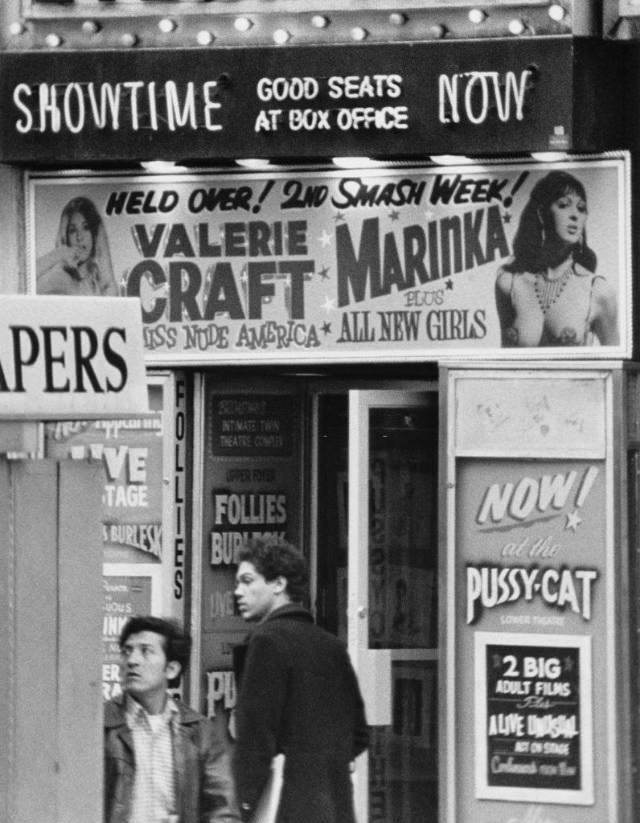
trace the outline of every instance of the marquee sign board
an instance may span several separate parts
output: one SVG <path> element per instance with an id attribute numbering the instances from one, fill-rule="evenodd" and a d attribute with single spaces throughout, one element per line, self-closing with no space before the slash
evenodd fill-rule
<path id="1" fill-rule="evenodd" d="M 343 155 L 414 156 L 429 154 L 486 154 L 557 150 L 595 151 L 617 143 L 610 133 L 620 118 L 607 117 L 603 107 L 615 105 L 620 84 L 610 81 L 620 61 L 607 59 L 607 44 L 562 37 L 475 40 L 274 48 L 97 50 L 58 52 L 0 52 L 0 159 L 4 162 L 68 162 L 169 159 L 191 161 L 245 157 L 289 158 Z"/>

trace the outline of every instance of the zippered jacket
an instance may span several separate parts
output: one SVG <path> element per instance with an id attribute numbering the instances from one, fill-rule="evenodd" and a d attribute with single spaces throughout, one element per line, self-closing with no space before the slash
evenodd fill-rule
<path id="1" fill-rule="evenodd" d="M 209 719 L 174 698 L 179 710 L 179 721 L 173 737 L 173 747 L 177 812 L 181 823 L 237 823 L 239 819 L 231 775 L 229 755 L 225 741 L 221 739 Z M 109 701 L 104 707 L 104 823 L 129 823 L 135 773 L 133 738 L 126 722 L 124 695 Z"/>

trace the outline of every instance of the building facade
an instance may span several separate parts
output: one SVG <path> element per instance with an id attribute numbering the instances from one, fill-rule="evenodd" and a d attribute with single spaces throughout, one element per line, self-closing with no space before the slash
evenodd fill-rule
<path id="1" fill-rule="evenodd" d="M 312 569 L 311 607 L 320 623 L 344 639 L 359 674 L 373 738 L 353 774 L 358 818 L 366 823 L 630 823 L 638 812 L 637 585 L 639 404 L 634 335 L 634 212 L 639 4 L 631 2 L 343 2 L 312 9 L 299 0 L 170 2 L 10 0 L 3 5 L 0 62 L 0 229 L 6 259 L 0 277 L 2 293 L 135 297 L 141 301 L 149 414 L 89 421 L 42 420 L 34 457 L 97 464 L 104 478 L 100 516 L 102 594 L 88 611 L 100 616 L 102 699 L 119 693 L 117 636 L 128 615 L 139 611 L 179 617 L 195 637 L 192 667 L 182 693 L 233 741 L 236 693 L 230 651 L 246 632 L 233 599 L 236 552 L 249 534 L 278 532 L 305 550 Z"/>

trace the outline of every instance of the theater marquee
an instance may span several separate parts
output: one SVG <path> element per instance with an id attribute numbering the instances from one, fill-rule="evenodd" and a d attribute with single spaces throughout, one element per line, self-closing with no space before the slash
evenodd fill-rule
<path id="1" fill-rule="evenodd" d="M 168 158 L 209 162 L 212 157 L 327 158 L 337 155 L 424 157 L 424 153 L 493 154 L 556 150 L 591 152 L 620 143 L 614 107 L 619 98 L 619 62 L 611 58 L 606 43 L 568 37 L 539 37 L 483 41 L 469 40 L 347 45 L 298 46 L 294 48 L 156 49 L 0 52 L 0 161 L 77 164 Z"/>
<path id="2" fill-rule="evenodd" d="M 319 361 L 349 362 L 458 357 L 582 357 L 629 357 L 630 349 L 628 158 L 619 154 L 550 164 L 510 163 L 369 170 L 151 176 L 31 176 L 29 187 L 30 263 L 31 289 L 39 294 L 63 290 L 136 297 L 140 300 L 147 360 L 156 363 Z M 70 233 L 79 213 L 93 214 L 94 235 L 84 252 Z M 545 227 L 528 240 L 529 255 L 515 254 L 517 236 L 527 235 L 532 211 L 544 215 Z M 570 214 L 565 231 L 555 213 L 563 211 L 565 197 Z M 562 246 L 559 260 L 547 254 L 552 243 Z"/>

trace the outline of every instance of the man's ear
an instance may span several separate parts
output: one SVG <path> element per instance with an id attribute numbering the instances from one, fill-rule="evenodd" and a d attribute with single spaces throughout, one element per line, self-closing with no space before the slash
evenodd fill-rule
<path id="1" fill-rule="evenodd" d="M 274 582 L 276 583 L 275 589 L 275 593 L 279 594 L 286 593 L 288 582 L 286 577 L 281 575 L 276 577 Z"/>
<path id="2" fill-rule="evenodd" d="M 167 663 L 165 670 L 167 674 L 167 679 L 170 681 L 176 678 L 178 678 L 181 672 L 181 665 L 178 661 L 172 660 Z"/>

